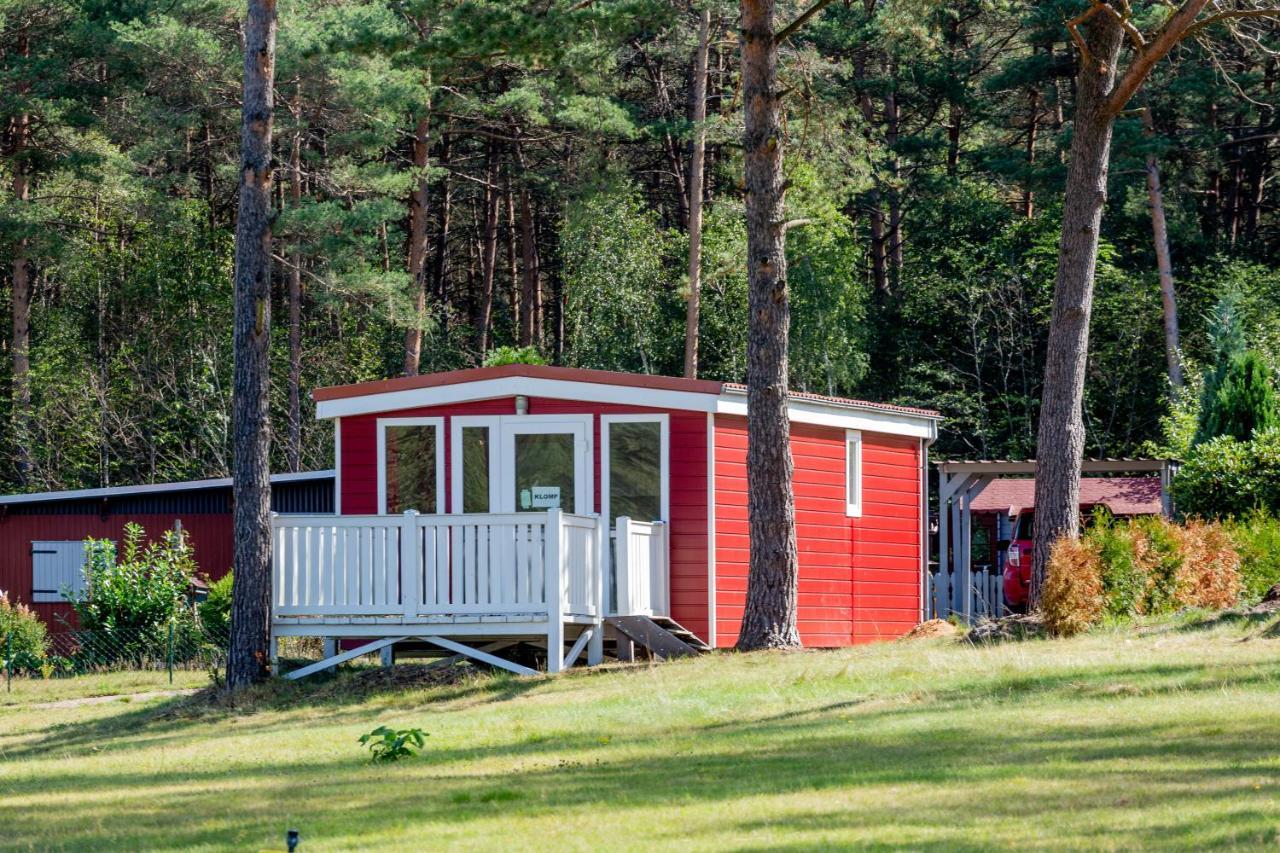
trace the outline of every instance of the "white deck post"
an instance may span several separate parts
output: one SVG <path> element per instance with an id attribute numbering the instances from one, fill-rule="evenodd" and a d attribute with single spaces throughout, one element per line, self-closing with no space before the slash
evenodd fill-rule
<path id="1" fill-rule="evenodd" d="M 546 576 L 545 592 L 548 615 L 548 627 L 547 672 L 557 673 L 562 670 L 564 650 L 563 562 L 562 555 L 563 529 L 563 514 L 561 509 L 548 509 L 544 543 L 544 569 Z"/>
<path id="2" fill-rule="evenodd" d="M 603 622 L 605 610 L 606 588 L 606 580 L 604 572 L 607 535 L 606 530 L 607 518 L 599 516 L 595 518 L 593 534 L 593 546 L 595 550 L 595 626 L 587 647 L 587 664 L 592 667 L 603 662 L 604 638 Z"/>
<path id="3" fill-rule="evenodd" d="M 635 613 L 631 593 L 631 561 L 629 551 L 631 535 L 631 519 L 625 515 L 616 519 L 614 574 L 616 593 L 616 614 L 621 615 L 631 615 Z"/>
<path id="4" fill-rule="evenodd" d="M 400 589 L 405 620 L 412 620 L 416 618 L 421 597 L 420 589 L 422 566 L 417 545 L 420 539 L 418 523 L 418 511 L 410 509 L 404 512 L 400 528 Z"/>

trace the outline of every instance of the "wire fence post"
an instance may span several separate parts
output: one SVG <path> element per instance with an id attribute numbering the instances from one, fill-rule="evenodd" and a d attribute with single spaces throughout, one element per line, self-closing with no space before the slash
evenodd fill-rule
<path id="1" fill-rule="evenodd" d="M 174 642 L 174 620 L 171 618 L 169 622 L 168 629 L 167 663 L 168 679 L 171 686 L 173 682 Z"/>

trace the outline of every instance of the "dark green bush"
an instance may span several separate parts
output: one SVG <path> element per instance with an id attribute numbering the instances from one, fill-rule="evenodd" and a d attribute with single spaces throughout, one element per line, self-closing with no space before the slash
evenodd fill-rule
<path id="1" fill-rule="evenodd" d="M 47 625 L 25 604 L 10 602 L 6 593 L 0 592 L 0 662 L 12 667 L 13 671 L 31 673 L 39 670 L 45 661 L 48 650 Z"/>
<path id="2" fill-rule="evenodd" d="M 1219 436 L 1195 447 L 1189 454 L 1172 484 L 1172 490 L 1178 510 L 1182 515 L 1216 519 L 1231 517 L 1244 517 L 1256 509 L 1274 513 L 1280 512 L 1280 427 L 1257 432 L 1249 442 L 1240 441 L 1230 436 Z"/>

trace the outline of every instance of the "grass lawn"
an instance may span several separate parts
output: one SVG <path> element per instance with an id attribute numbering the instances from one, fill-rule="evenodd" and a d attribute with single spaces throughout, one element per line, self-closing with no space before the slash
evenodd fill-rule
<path id="1" fill-rule="evenodd" d="M 245 707 L 227 711 L 172 697 L 60 707 L 32 702 L 0 708 L 0 847 L 282 849 L 285 829 L 300 829 L 304 849 L 555 848 L 807 849 L 840 846 L 925 848 L 1074 847 L 1113 849 L 1275 845 L 1280 837 L 1280 642 L 1264 636 L 1265 622 L 1201 623 L 1188 619 L 1140 629 L 1105 631 L 1074 640 L 975 648 L 945 640 L 885 644 L 833 652 L 712 656 L 671 664 L 575 672 L 560 678 L 475 677 L 448 687 L 377 693 L 348 690 L 351 673 L 308 685 L 273 686 Z M 380 723 L 429 731 L 427 753 L 390 766 L 371 765 L 355 739 Z"/>

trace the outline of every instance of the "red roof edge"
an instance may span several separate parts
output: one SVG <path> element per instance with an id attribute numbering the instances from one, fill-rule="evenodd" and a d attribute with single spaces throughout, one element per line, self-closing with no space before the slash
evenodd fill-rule
<path id="1" fill-rule="evenodd" d="M 314 390 L 312 394 L 314 401 L 319 402 L 393 392 L 445 386 L 507 377 L 540 378 L 568 381 L 718 395 L 723 387 L 719 381 L 541 365 L 512 364 L 499 366 L 474 368 L 320 388 Z"/>

